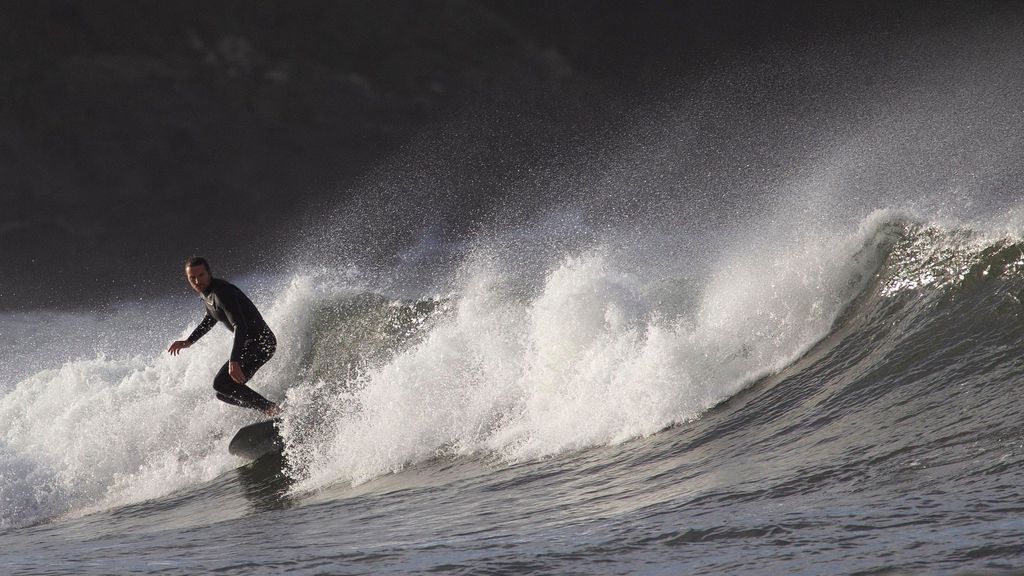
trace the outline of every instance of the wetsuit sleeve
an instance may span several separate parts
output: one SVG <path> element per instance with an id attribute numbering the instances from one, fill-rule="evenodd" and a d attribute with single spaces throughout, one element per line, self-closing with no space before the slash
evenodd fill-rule
<path id="1" fill-rule="evenodd" d="M 221 308 L 224 312 L 228 321 L 233 328 L 234 338 L 230 358 L 231 361 L 240 361 L 243 347 L 246 341 L 249 337 L 249 328 L 239 296 L 237 288 L 233 290 L 225 291 L 227 294 L 217 294 L 220 301 Z"/>
<path id="2" fill-rule="evenodd" d="M 194 343 L 207 333 L 216 323 L 216 319 L 212 317 L 208 312 L 199 324 L 188 337 L 187 342 Z"/>

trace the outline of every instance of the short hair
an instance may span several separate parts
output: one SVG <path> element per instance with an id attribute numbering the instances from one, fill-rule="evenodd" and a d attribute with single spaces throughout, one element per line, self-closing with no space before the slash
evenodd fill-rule
<path id="1" fill-rule="evenodd" d="M 210 267 L 206 259 L 202 257 L 197 256 L 193 256 L 188 258 L 185 262 L 185 266 L 186 268 L 198 266 L 204 266 L 209 273 Z"/>

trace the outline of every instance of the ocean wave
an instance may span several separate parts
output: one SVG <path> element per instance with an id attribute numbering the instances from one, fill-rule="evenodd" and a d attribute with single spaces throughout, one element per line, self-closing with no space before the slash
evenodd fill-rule
<path id="1" fill-rule="evenodd" d="M 635 439 L 702 418 L 726 400 L 785 380 L 795 398 L 812 398 L 825 385 L 835 399 L 858 400 L 824 408 L 855 414 L 889 379 L 858 381 L 867 372 L 893 376 L 915 358 L 969 353 L 981 334 L 1008 329 L 1005 318 L 1018 315 L 1024 244 L 1017 238 L 928 223 L 894 211 L 877 211 L 846 233 L 805 237 L 799 242 L 755 242 L 731 249 L 696 276 L 666 275 L 617 246 L 599 245 L 574 249 L 540 268 L 480 248 L 463 260 L 449 294 L 397 299 L 353 282 L 350 271 L 295 274 L 254 292 L 282 344 L 278 355 L 257 377 L 253 386 L 272 397 L 285 399 L 286 470 L 299 493 L 337 484 L 356 484 L 436 458 L 476 457 L 502 466 Z M 229 338 L 213 338 L 176 359 L 158 349 L 124 356 L 86 355 L 19 380 L 0 399 L 1 527 L 9 528 L 159 497 L 207 481 L 241 464 L 223 449 L 233 430 L 256 417 L 213 401 L 208 382 L 226 354 Z M 84 317 L 89 330 L 118 330 L 105 318 Z M 744 421 L 784 416 L 768 406 Z M 999 346 L 977 356 L 998 363 Z"/>
<path id="2" fill-rule="evenodd" d="M 828 334 L 837 318 L 875 276 L 903 226 L 903 217 L 879 211 L 839 242 L 822 242 L 767 256 L 753 248 L 724 260 L 696 291 L 692 279 L 658 277 L 617 257 L 614 251 L 602 246 L 563 257 L 524 291 L 521 270 L 488 256 L 468 259 L 446 312 L 421 339 L 386 362 L 365 369 L 347 393 L 332 400 L 303 385 L 288 391 L 294 418 L 286 422 L 286 435 L 296 439 L 287 448 L 302 491 L 337 482 L 361 482 L 435 456 L 483 454 L 505 462 L 545 457 L 569 451 L 641 437 L 696 417 L 759 379 L 785 368 Z M 322 413 L 324 403 L 337 405 L 326 431 L 324 419 L 317 419 L 317 435 L 303 434 L 303 412 Z"/>

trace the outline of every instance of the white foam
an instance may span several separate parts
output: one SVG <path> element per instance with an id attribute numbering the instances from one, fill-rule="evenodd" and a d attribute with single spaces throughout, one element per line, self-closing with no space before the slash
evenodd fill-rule
<path id="1" fill-rule="evenodd" d="M 106 348 L 123 348 L 137 352 L 116 357 L 80 351 L 78 359 L 55 362 L 59 367 L 40 370 L 8 386 L 8 392 L 0 398 L 0 528 L 20 526 L 64 515 L 76 515 L 157 497 L 208 481 L 244 462 L 227 454 L 226 446 L 235 430 L 259 416 L 216 401 L 211 385 L 213 377 L 227 357 L 232 336 L 218 326 L 195 345 L 173 358 L 164 351 L 170 342 L 187 334 L 203 314 L 200 302 L 187 301 L 141 303 L 152 308 L 149 318 L 166 317 L 169 304 L 189 306 L 163 325 L 152 327 L 145 347 L 138 346 L 138 330 L 125 330 L 124 314 L 83 314 L 77 322 L 72 314 L 60 315 L 61 325 L 82 328 L 71 333 L 88 333 L 107 340 Z M 319 297 L 307 277 L 286 278 L 283 290 L 267 292 L 278 297 L 273 305 L 257 298 L 282 343 L 282 352 L 255 377 L 253 387 L 273 398 L 280 398 L 289 383 L 302 347 L 289 344 L 301 340 L 303 311 L 310 308 L 307 299 Z M 42 363 L 60 348 L 59 338 L 36 337 L 51 343 L 34 351 L 33 360 Z M 19 315 L 20 326 L 44 326 L 51 313 L 31 317 Z M 140 303 L 133 303 L 132 314 L 138 314 Z"/>
<path id="2" fill-rule="evenodd" d="M 716 264 L 699 300 L 689 302 L 689 310 L 664 310 L 665 294 L 652 288 L 663 279 L 640 276 L 641 262 L 620 258 L 601 248 L 562 258 L 541 280 L 535 290 L 522 290 L 519 271 L 489 257 L 475 258 L 462 273 L 453 313 L 417 345 L 363 375 L 359 388 L 336 400 L 330 430 L 310 436 L 293 429 L 290 449 L 304 491 L 336 482 L 359 482 L 441 454 L 493 453 L 510 460 L 544 457 L 570 450 L 647 435 L 700 414 L 763 375 L 782 368 L 827 334 L 842 307 L 860 291 L 877 265 L 877 247 L 894 215 L 876 212 L 858 230 L 822 238 L 806 238 L 783 249 L 769 243 L 753 243 Z M 325 400 L 304 386 L 289 392 L 295 411 L 312 410 Z"/>
<path id="3" fill-rule="evenodd" d="M 0 400 L 0 428 L 3 432 L 3 449 L 9 460 L 4 463 L 3 501 L 12 493 L 19 503 L 14 509 L 4 508 L 0 523 L 6 526 L 24 524 L 89 507 L 141 500 L 212 476 L 208 458 L 218 456 L 208 447 L 223 430 L 210 411 L 200 407 L 200 390 L 193 386 L 182 386 L 181 382 L 196 382 L 198 366 L 186 365 L 183 379 L 174 360 L 133 358 L 116 360 L 102 358 L 69 362 L 57 369 L 45 370 L 28 377 Z M 167 454 L 176 455 L 180 463 L 169 469 L 164 467 L 145 482 L 134 480 Z"/>

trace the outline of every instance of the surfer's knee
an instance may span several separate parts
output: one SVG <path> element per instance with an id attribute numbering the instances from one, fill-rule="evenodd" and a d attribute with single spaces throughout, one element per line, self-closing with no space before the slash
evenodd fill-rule
<path id="1" fill-rule="evenodd" d="M 235 384 L 233 380 L 229 376 L 227 363 L 218 373 L 213 380 L 213 387 L 216 392 L 223 394 L 227 394 L 234 388 Z"/>

